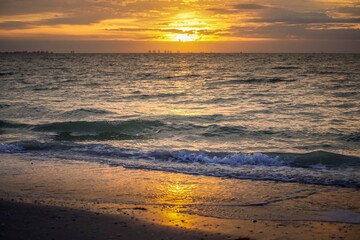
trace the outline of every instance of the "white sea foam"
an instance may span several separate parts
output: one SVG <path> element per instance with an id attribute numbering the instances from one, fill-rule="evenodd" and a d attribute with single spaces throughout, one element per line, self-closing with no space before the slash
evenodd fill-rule
<path id="1" fill-rule="evenodd" d="M 269 157 L 268 155 L 260 153 L 250 154 L 239 153 L 231 154 L 218 153 L 217 155 L 211 154 L 204 152 L 197 152 L 185 150 L 178 151 L 156 151 L 142 154 L 142 157 L 163 160 L 183 162 L 189 162 L 194 163 L 194 162 L 210 164 L 242 165 L 280 166 L 287 165 L 286 163 L 277 156 L 273 157 Z"/>

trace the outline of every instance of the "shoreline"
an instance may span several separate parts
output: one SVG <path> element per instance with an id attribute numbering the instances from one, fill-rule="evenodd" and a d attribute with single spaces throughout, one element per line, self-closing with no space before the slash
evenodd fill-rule
<path id="1" fill-rule="evenodd" d="M 287 183 L 230 179 L 143 170 L 128 169 L 106 166 L 94 163 L 65 160 L 44 160 L 12 154 L 2 154 L 0 162 L 0 195 L 2 208 L 11 210 L 10 216 L 15 216 L 14 220 L 6 223 L 6 211 L 2 211 L 1 233 L 5 233 L 3 226 L 10 226 L 14 229 L 22 225 L 24 216 L 28 217 L 27 224 L 40 237 L 62 230 L 64 234 L 84 234 L 95 239 L 107 239 L 109 233 L 114 239 L 160 239 L 204 239 L 355 239 L 360 235 L 360 194 L 358 189 L 354 189 Z M 47 217 L 36 213 L 40 209 L 51 212 L 52 216 L 62 215 L 66 220 L 56 219 L 56 226 L 46 224 L 47 228 L 40 228 L 40 222 Z M 79 215 L 79 232 L 64 227 L 74 224 L 69 218 L 72 214 Z M 117 221 L 125 222 L 128 227 L 124 230 L 124 234 L 118 233 Z M 99 232 L 92 234 L 94 228 L 98 228 Z M 56 233 L 53 239 L 62 239 Z"/>

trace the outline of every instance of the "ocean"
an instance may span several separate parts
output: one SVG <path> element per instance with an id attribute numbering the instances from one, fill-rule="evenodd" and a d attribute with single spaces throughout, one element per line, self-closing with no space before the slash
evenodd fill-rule
<path id="1" fill-rule="evenodd" d="M 118 167 L 166 171 L 223 178 L 262 180 L 351 187 L 360 188 L 360 55 L 352 54 L 245 54 L 0 54 L 0 155 L 16 154 L 22 156 L 35 156 L 41 159 L 55 161 L 64 159 L 103 164 Z"/>

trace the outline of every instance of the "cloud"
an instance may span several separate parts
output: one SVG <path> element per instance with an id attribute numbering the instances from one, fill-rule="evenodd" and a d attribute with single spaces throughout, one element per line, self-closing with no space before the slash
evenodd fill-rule
<path id="1" fill-rule="evenodd" d="M 334 12 L 340 14 L 340 16 L 352 18 L 352 17 L 356 18 L 360 18 L 360 6 L 358 7 L 341 7 L 335 10 Z"/>
<path id="2" fill-rule="evenodd" d="M 208 8 L 205 10 L 218 14 L 224 14 L 222 15 L 231 14 L 235 14 L 239 12 L 233 9 L 217 8 Z"/>
<path id="3" fill-rule="evenodd" d="M 232 27 L 230 31 L 234 37 L 249 38 L 279 39 L 308 40 L 353 40 L 360 39 L 360 31 L 356 29 L 336 29 L 336 25 L 332 28 L 328 28 L 328 25 L 315 25 L 312 27 L 306 24 L 288 25 L 278 24 L 273 25 L 262 26 L 255 28 L 244 26 L 236 26 Z"/>
<path id="4" fill-rule="evenodd" d="M 328 14 L 320 12 L 297 12 L 289 10 L 283 9 L 276 9 L 264 14 L 263 14 L 261 18 L 254 20 L 254 22 L 276 23 L 280 22 L 290 24 L 301 24 L 322 23 L 360 23 L 360 18 L 331 18 Z"/>
<path id="5" fill-rule="evenodd" d="M 12 1 L 4 0 L 0 0 L 0 14 L 4 16 L 15 15 L 29 14 L 47 12 L 65 12 L 72 11 L 75 9 L 84 9 L 88 8 L 89 1 L 85 0 L 79 0 L 75 1 L 67 0 L 53 0 L 49 1 L 43 0 L 38 0 L 34 1 L 28 0 L 10 0 Z M 90 6 L 94 6 L 93 4 Z"/>
<path id="6" fill-rule="evenodd" d="M 41 25 L 65 25 L 63 24 L 70 25 L 87 25 L 99 22 L 103 19 L 101 16 L 84 15 L 80 15 L 80 16 L 57 17 L 57 18 L 46 19 L 41 21 L 34 22 L 34 24 Z"/>
<path id="7" fill-rule="evenodd" d="M 351 39 L 357 40 L 359 36 L 360 10 L 360 5 L 350 1 L 334 0 L 330 1 L 310 0 L 295 1 L 287 0 L 259 0 L 255 1 L 243 0 L 199 0 L 195 1 L 169 0 L 76 0 L 0 0 L 0 34 L 8 36 L 15 32 L 17 37 L 31 37 L 31 29 L 34 29 L 33 36 L 48 38 L 52 36 L 57 37 L 61 35 L 82 39 L 96 38 L 101 39 L 129 39 L 133 40 L 158 39 L 167 34 L 195 34 L 206 37 L 213 38 L 221 37 L 225 39 L 247 38 L 307 39 L 324 39 L 328 38 Z"/>
<path id="8" fill-rule="evenodd" d="M 33 27 L 33 25 L 28 23 L 29 22 L 15 21 L 5 21 L 0 23 L 0 29 L 10 30 L 17 29 L 28 29 Z"/>
<path id="9" fill-rule="evenodd" d="M 247 3 L 241 3 L 243 4 L 238 4 L 234 5 L 234 9 L 241 10 L 249 10 L 260 9 L 267 8 L 266 6 L 257 4 Z"/>
<path id="10" fill-rule="evenodd" d="M 108 31 L 128 32 L 135 32 L 139 33 L 146 32 L 157 32 L 161 33 L 180 34 L 187 34 L 191 35 L 192 34 L 196 34 L 200 36 L 209 35 L 221 35 L 221 32 L 224 30 L 185 30 L 170 28 L 117 28 L 115 29 L 105 29 Z"/>
<path id="11" fill-rule="evenodd" d="M 235 14 L 241 12 L 248 12 L 254 10 L 258 10 L 262 9 L 269 8 L 268 6 L 258 4 L 248 3 L 242 3 L 238 4 L 232 5 L 226 8 L 225 7 L 223 8 L 214 7 L 208 8 L 206 10 L 217 13 L 218 14 Z"/>

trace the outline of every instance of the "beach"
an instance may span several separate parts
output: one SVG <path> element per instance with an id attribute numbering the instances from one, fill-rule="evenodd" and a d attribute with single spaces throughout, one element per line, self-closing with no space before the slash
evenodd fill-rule
<path id="1" fill-rule="evenodd" d="M 204 232 L 179 229 L 151 224 L 146 224 L 130 218 L 119 215 L 106 215 L 95 212 L 87 212 L 81 209 L 71 208 L 64 208 L 38 204 L 27 204 L 19 202 L 0 200 L 1 218 L 1 228 L 0 237 L 3 239 L 165 239 L 226 239 L 227 237 L 221 234 L 211 234 Z"/>
<path id="2" fill-rule="evenodd" d="M 238 0 L 151 0 L 91 0 L 63 1 L 35 0 L 19 1 L 0 0 L 0 240 L 85 240 L 89 239 L 110 240 L 343 240 L 360 240 L 360 0 L 308 0 L 304 1 Z"/>
<path id="3" fill-rule="evenodd" d="M 0 94 L 0 157 L 1 239 L 233 239 L 357 239 L 360 234 L 360 179 L 359 116 L 359 54 L 251 54 L 245 53 L 193 54 L 171 53 L 159 54 L 39 54 L 17 53 L 13 54 L 0 54 L 0 76 L 2 87 Z"/>
<path id="4" fill-rule="evenodd" d="M 8 239 L 67 239 L 71 238 L 82 239 L 357 239 L 360 233 L 360 219 L 359 210 L 360 194 L 358 189 L 307 185 L 301 184 L 242 180 L 234 179 L 223 179 L 174 173 L 122 168 L 67 160 L 49 161 L 14 155 L 2 155 L 1 163 L 1 235 Z M 287 197 L 270 202 L 265 200 L 268 193 Z"/>

